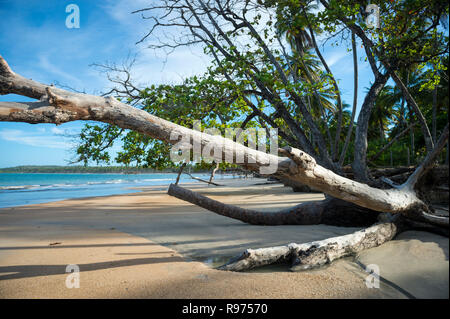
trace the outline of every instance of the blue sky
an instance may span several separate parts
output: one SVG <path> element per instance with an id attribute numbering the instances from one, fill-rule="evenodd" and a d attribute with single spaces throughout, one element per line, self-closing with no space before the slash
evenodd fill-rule
<path id="1" fill-rule="evenodd" d="M 176 83 L 189 76 L 203 73 L 210 59 L 202 54 L 201 48 L 181 48 L 168 57 L 162 52 L 156 52 L 147 48 L 145 44 L 135 45 L 151 26 L 151 21 L 141 19 L 140 15 L 130 14 L 133 10 L 145 7 L 150 2 L 141 0 L 74 1 L 0 0 L 0 52 L 15 72 L 44 83 L 53 83 L 70 86 L 75 89 L 93 94 L 105 91 L 109 85 L 105 75 L 89 65 L 93 63 L 122 63 L 127 57 L 136 55 L 136 62 L 133 72 L 134 80 L 140 84 Z M 65 135 L 78 133 L 84 124 L 80 122 L 67 123 L 57 126 L 50 124 L 40 124 L 12 123 L 0 122 L 0 168 L 21 165 L 66 165 L 68 160 L 73 158 L 73 141 Z M 323 53 L 335 75 L 339 80 L 344 100 L 351 105 L 353 90 L 353 67 L 351 53 L 347 52 L 343 46 L 333 47 L 326 44 Z M 359 100 L 358 106 L 362 103 L 365 89 L 373 78 L 364 57 L 362 49 L 359 49 L 360 63 Z M 70 29 L 65 26 L 66 6 L 73 3 L 80 7 L 80 29 Z M 24 98 L 13 95 L 0 96 L 0 101 L 24 101 Z"/>

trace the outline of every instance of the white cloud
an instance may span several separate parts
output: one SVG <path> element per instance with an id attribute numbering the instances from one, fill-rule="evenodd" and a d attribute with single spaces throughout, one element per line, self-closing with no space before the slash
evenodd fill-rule
<path id="1" fill-rule="evenodd" d="M 4 140 L 14 142 L 31 146 L 48 148 L 61 149 L 67 149 L 71 147 L 71 144 L 59 136 L 38 134 L 31 132 L 27 132 L 22 130 L 14 129 L 2 129 L 0 132 L 0 138 Z"/>
<path id="2" fill-rule="evenodd" d="M 188 77 L 201 74 L 205 72 L 211 58 L 205 56 L 200 47 L 182 47 L 184 48 L 179 48 L 167 56 L 162 52 L 158 53 L 150 49 L 144 49 L 139 52 L 134 66 L 132 72 L 134 79 L 140 83 L 150 84 L 167 83 L 178 83 Z"/>
<path id="3" fill-rule="evenodd" d="M 74 76 L 69 73 L 62 70 L 50 62 L 47 56 L 43 55 L 39 55 L 39 65 L 42 69 L 55 75 L 59 77 L 59 78 L 63 78 L 70 81 L 71 82 L 73 86 L 74 84 L 81 85 L 83 84 L 78 78 Z"/>
<path id="4" fill-rule="evenodd" d="M 136 20 L 141 18 L 139 14 L 131 14 L 131 12 L 144 8 L 149 6 L 150 0 L 136 0 L 132 1 L 126 0 L 120 0 L 118 1 L 108 1 L 104 6 L 104 8 L 109 15 L 118 22 L 126 26 L 131 27 L 136 27 Z"/>
<path id="5" fill-rule="evenodd" d="M 55 126 L 56 127 L 52 127 L 51 130 L 51 132 L 55 134 L 59 134 L 59 135 L 64 133 L 64 130 L 60 129 L 59 128 Z"/>
<path id="6" fill-rule="evenodd" d="M 351 53 L 346 52 L 346 51 L 341 48 L 340 49 L 339 51 L 335 51 L 325 57 L 325 61 L 326 60 L 329 67 L 331 67 L 340 61 L 344 58 L 348 56 L 352 57 L 351 56 Z"/>

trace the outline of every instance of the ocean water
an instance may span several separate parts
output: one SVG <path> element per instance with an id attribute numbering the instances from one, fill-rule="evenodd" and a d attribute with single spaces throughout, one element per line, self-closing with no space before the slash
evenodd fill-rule
<path id="1" fill-rule="evenodd" d="M 130 193 L 140 191 L 130 188 L 135 187 L 158 185 L 168 185 L 176 181 L 177 173 L 129 174 L 83 174 L 33 173 L 0 173 L 0 208 L 42 203 L 67 199 L 84 197 L 112 195 Z M 179 182 L 197 182 L 186 175 L 182 175 Z M 195 176 L 205 179 L 209 179 L 209 175 L 205 174 L 192 174 Z M 221 178 L 220 175 L 215 178 Z"/>

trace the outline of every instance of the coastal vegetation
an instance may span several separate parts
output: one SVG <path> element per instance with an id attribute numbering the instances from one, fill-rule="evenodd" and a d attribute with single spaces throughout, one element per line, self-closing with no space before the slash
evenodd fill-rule
<path id="1" fill-rule="evenodd" d="M 0 168 L 0 173 L 119 173 L 123 174 L 158 173 L 175 173 L 178 171 L 176 169 L 172 169 L 158 170 L 150 168 L 137 167 L 115 166 L 57 166 L 35 165 L 28 165 L 24 166 L 20 166 L 4 168 Z M 192 167 L 192 171 L 198 173 L 203 173 L 210 172 L 207 170 L 202 170 Z"/>

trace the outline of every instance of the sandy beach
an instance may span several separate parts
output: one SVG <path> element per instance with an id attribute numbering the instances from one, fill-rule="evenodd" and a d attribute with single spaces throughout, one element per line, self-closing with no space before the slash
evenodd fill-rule
<path id="1" fill-rule="evenodd" d="M 152 186 L 135 193 L 113 196 L 77 199 L 34 205 L 0 209 L 0 298 L 448 298 L 449 267 L 448 256 L 448 238 L 424 232 L 411 231 L 400 234 L 396 239 L 380 247 L 365 251 L 355 258 L 345 258 L 321 269 L 295 273 L 282 266 L 241 273 L 220 271 L 213 268 L 246 249 L 318 240 L 354 232 L 358 228 L 345 228 L 322 225 L 306 226 L 254 226 L 220 216 L 166 194 L 167 187 Z M 324 195 L 316 193 L 295 193 L 279 184 L 265 184 L 263 179 L 233 179 L 219 181 L 226 186 L 217 187 L 196 183 L 182 185 L 215 199 L 247 208 L 256 208 L 267 211 L 292 206 L 302 201 L 320 200 Z M 378 264 L 382 278 L 379 288 L 368 288 L 365 283 L 366 273 L 361 265 Z M 80 270 L 80 288 L 66 288 L 66 267 L 70 264 L 78 265 Z"/>

